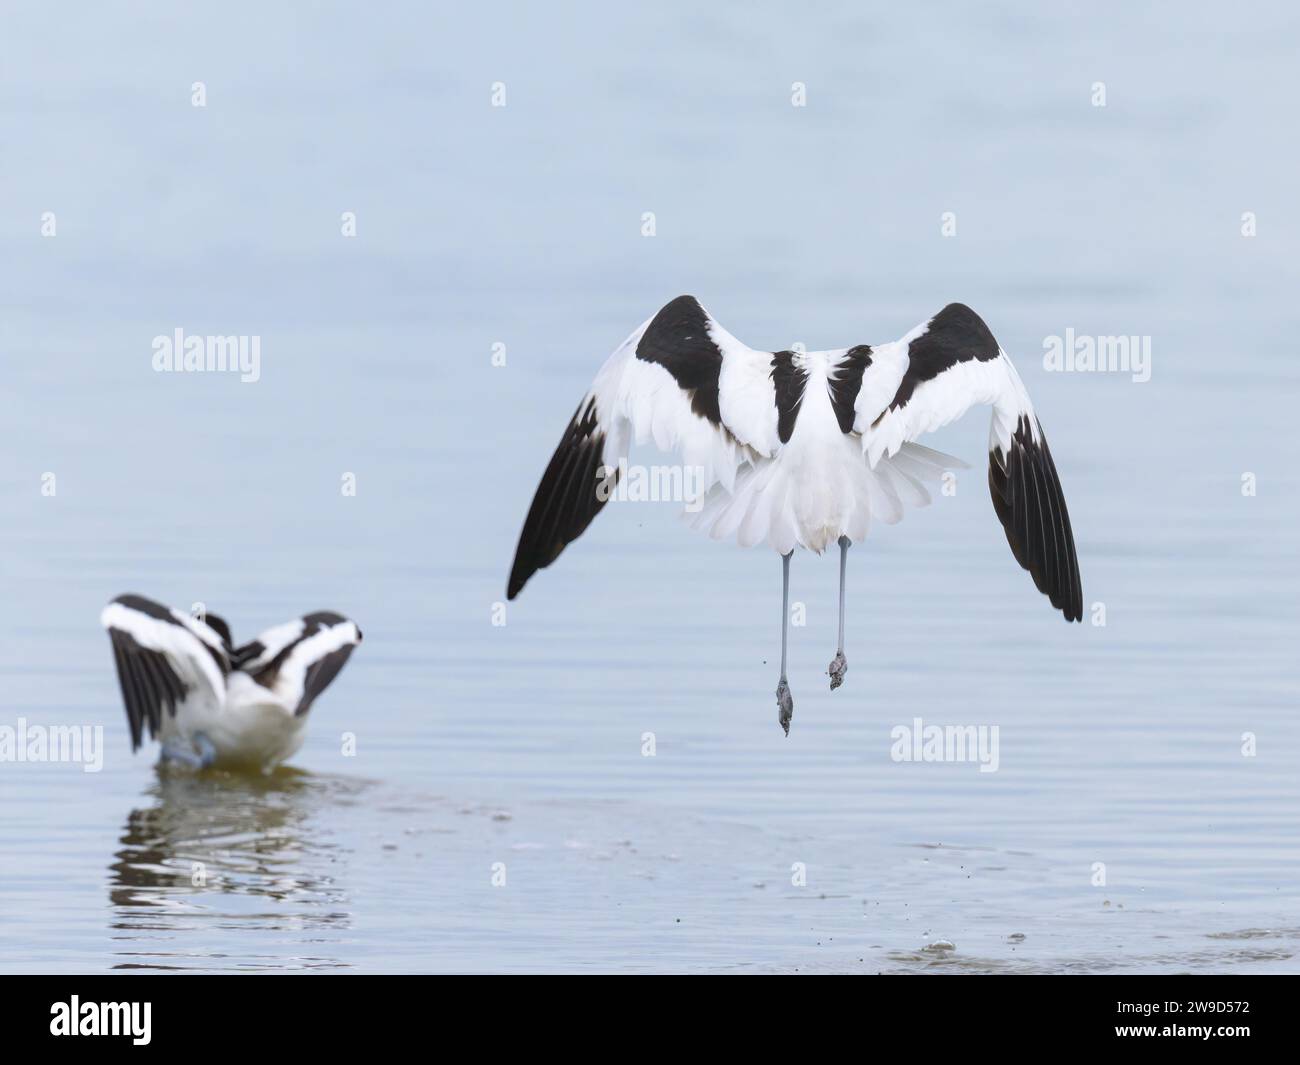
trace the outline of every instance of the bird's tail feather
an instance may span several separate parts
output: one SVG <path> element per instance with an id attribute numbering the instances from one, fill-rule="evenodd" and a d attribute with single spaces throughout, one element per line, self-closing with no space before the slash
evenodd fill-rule
<path id="1" fill-rule="evenodd" d="M 865 538 L 873 519 L 892 524 L 900 520 L 906 507 L 920 508 L 932 502 L 926 483 L 939 483 L 946 472 L 968 466 L 957 458 L 910 442 L 903 445 L 895 455 L 883 457 L 874 469 L 860 459 L 838 467 L 831 479 L 810 490 L 796 467 L 776 461 L 761 461 L 740 471 L 730 492 L 719 484 L 708 492 L 697 510 L 687 515 L 693 528 L 721 541 L 734 536 L 741 547 L 766 543 L 783 555 L 798 545 L 819 552 L 844 535 L 856 542 Z M 823 501 L 809 498 L 819 493 L 831 498 Z"/>

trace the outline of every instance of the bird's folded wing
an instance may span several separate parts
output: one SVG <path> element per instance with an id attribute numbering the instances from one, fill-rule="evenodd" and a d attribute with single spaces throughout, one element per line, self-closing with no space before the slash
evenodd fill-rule
<path id="1" fill-rule="evenodd" d="M 204 622 L 138 595 L 128 594 L 114 599 L 101 613 L 101 622 L 109 633 L 132 738 L 133 751 L 139 748 L 147 728 L 149 736 L 156 736 L 161 726 L 163 709 L 174 715 L 177 703 L 193 690 L 204 690 L 219 702 L 224 698 L 230 663 L 222 636 Z"/>
<path id="2" fill-rule="evenodd" d="M 873 468 L 883 455 L 895 455 L 903 444 L 955 420 L 976 404 L 992 406 L 988 479 L 994 506 L 1016 561 L 1031 574 L 1036 586 L 1069 621 L 1082 619 L 1082 594 L 1074 539 L 1059 478 L 1042 429 L 1026 391 L 1012 363 L 978 315 L 965 305 L 951 304 L 896 342 L 873 348 L 855 403 L 854 431 L 860 433 L 864 452 Z"/>
<path id="3" fill-rule="evenodd" d="M 534 572 L 551 564 L 567 545 L 583 533 L 617 487 L 620 460 L 626 458 L 632 443 L 653 442 L 660 451 L 679 454 L 683 467 L 682 481 L 702 493 L 717 484 L 732 488 L 738 470 L 759 457 L 772 455 L 779 447 L 778 411 L 773 382 L 773 353 L 752 350 L 719 326 L 693 296 L 680 296 L 633 332 L 607 361 L 577 409 L 541 479 L 523 527 L 508 584 L 508 598 L 514 598 Z"/>
<path id="4" fill-rule="evenodd" d="M 277 701 L 296 716 L 306 715 L 314 701 L 337 676 L 362 637 L 359 629 L 353 621 L 335 612 L 319 611 L 271 628 L 234 652 L 236 666 L 273 695 Z"/>

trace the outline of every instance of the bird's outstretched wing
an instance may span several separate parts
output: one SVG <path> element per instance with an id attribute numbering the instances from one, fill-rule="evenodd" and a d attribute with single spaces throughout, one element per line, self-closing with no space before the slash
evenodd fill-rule
<path id="1" fill-rule="evenodd" d="M 627 456 L 631 443 L 652 441 L 662 451 L 679 453 L 701 493 L 719 483 L 730 489 L 740 468 L 757 457 L 772 455 L 782 444 L 781 416 L 783 405 L 774 388 L 775 353 L 750 349 L 719 326 L 693 296 L 685 295 L 673 300 L 631 334 L 607 361 L 577 409 L 541 479 L 523 527 L 508 583 L 508 598 L 513 600 L 536 571 L 551 564 L 567 545 L 579 537 L 603 507 L 617 482 L 619 461 Z M 798 401 L 790 396 L 784 406 Z"/>
<path id="2" fill-rule="evenodd" d="M 1047 441 L 1026 391 L 1012 363 L 978 315 L 963 304 L 951 304 L 895 342 L 870 348 L 854 407 L 854 430 L 861 434 L 863 448 L 873 468 L 883 455 L 894 455 L 904 443 L 955 420 L 976 404 L 992 405 L 988 480 L 994 507 L 1016 560 L 1030 573 L 1038 590 L 1070 621 L 1082 620 L 1082 592 L 1075 545 L 1065 500 Z"/>
<path id="3" fill-rule="evenodd" d="M 161 727 L 163 709 L 174 716 L 177 704 L 193 690 L 206 691 L 219 702 L 225 697 L 226 679 L 231 667 L 226 643 L 219 631 L 206 623 L 138 595 L 128 594 L 115 598 L 101 613 L 101 622 L 109 633 L 131 734 L 133 751 L 139 748 L 146 730 L 154 738 Z"/>
<path id="4" fill-rule="evenodd" d="M 268 629 L 251 642 L 235 650 L 233 657 L 235 666 L 269 691 L 287 709 L 297 716 L 306 715 L 314 701 L 339 674 L 355 646 L 361 642 L 362 634 L 355 623 L 337 612 L 319 611 Z"/>

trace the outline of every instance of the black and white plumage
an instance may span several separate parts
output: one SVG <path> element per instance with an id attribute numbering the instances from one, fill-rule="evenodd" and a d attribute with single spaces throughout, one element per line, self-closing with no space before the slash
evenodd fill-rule
<path id="1" fill-rule="evenodd" d="M 240 766 L 270 769 L 294 754 L 303 741 L 308 710 L 338 674 L 363 636 L 354 622 L 337 613 L 320 611 L 267 630 L 251 642 L 235 649 L 227 623 L 210 613 L 203 621 L 135 594 L 119 595 L 103 611 L 100 618 L 110 637 L 134 750 L 138 750 L 146 735 L 161 740 L 164 759 L 196 766 Z"/>
<path id="2" fill-rule="evenodd" d="M 520 535 L 506 594 L 513 600 L 536 571 L 549 565 L 584 531 L 609 498 L 597 486 L 614 478 L 633 441 L 679 453 L 685 465 L 701 471 L 706 494 L 692 525 L 716 539 L 735 538 L 743 546 L 769 543 L 788 562 L 796 545 L 818 553 L 834 542 L 841 546 L 841 576 L 848 544 L 863 539 L 873 521 L 897 522 L 906 508 L 931 502 L 925 485 L 964 463 L 915 443 L 921 435 L 954 421 L 975 404 L 992 406 L 988 479 L 994 507 L 1015 558 L 1068 621 L 1082 619 L 1082 594 L 1075 547 L 1063 493 L 1041 425 L 1015 368 L 978 315 L 963 304 L 951 304 L 895 342 L 802 353 L 752 350 L 723 329 L 693 297 L 681 295 L 640 326 L 609 358 L 581 402 L 543 476 Z M 843 677 L 843 598 L 841 594 L 841 647 L 831 671 L 833 689 Z M 788 691 L 782 700 L 782 722 L 788 726 Z"/>

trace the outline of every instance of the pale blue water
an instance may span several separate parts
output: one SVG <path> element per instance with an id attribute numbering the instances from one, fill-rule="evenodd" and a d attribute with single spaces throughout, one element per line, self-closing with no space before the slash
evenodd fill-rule
<path id="1" fill-rule="evenodd" d="M 44 5 L 11 5 L 0 18 L 0 501 L 0 724 L 102 724 L 105 768 L 0 763 L 0 967 L 9 970 L 188 969 L 832 971 L 1291 971 L 1300 945 L 1297 647 L 1296 216 L 1296 14 L 1280 3 L 1240 14 L 1180 5 L 1178 16 L 1101 4 L 1066 12 L 845 6 L 818 18 L 785 6 L 532 9 L 231 8 L 167 13 L 111 4 L 53 25 Z M 559 432 L 602 360 L 637 323 L 679 292 L 692 292 L 751 345 L 825 347 L 893 339 L 952 299 L 975 306 L 1016 361 L 1050 436 L 1079 542 L 1086 623 L 1066 627 L 1011 559 L 982 482 L 987 420 L 979 411 L 928 441 L 974 464 L 956 491 L 850 554 L 848 680 L 831 696 L 824 675 L 835 641 L 835 560 L 796 557 L 792 589 L 809 622 L 790 634 L 795 723 L 787 740 L 774 720 L 781 569 L 775 556 L 702 541 L 662 505 L 613 507 L 493 625 L 521 520 Z M 158 778 L 150 751 L 132 757 L 98 609 L 123 590 L 222 612 L 240 637 L 314 607 L 347 611 L 367 641 L 313 712 L 307 746 L 270 781 Z M 175 330 L 261 336 L 261 380 L 151 372 L 151 339 Z M 1000 769 L 891 761 L 891 727 L 925 721 L 1000 726 Z M 1152 379 L 1044 371 L 1043 340 L 1065 332 L 1151 336 Z M 358 236 L 340 236 L 341 212 L 356 212 Z M 190 107 L 192 82 L 206 82 L 207 108 Z"/>

